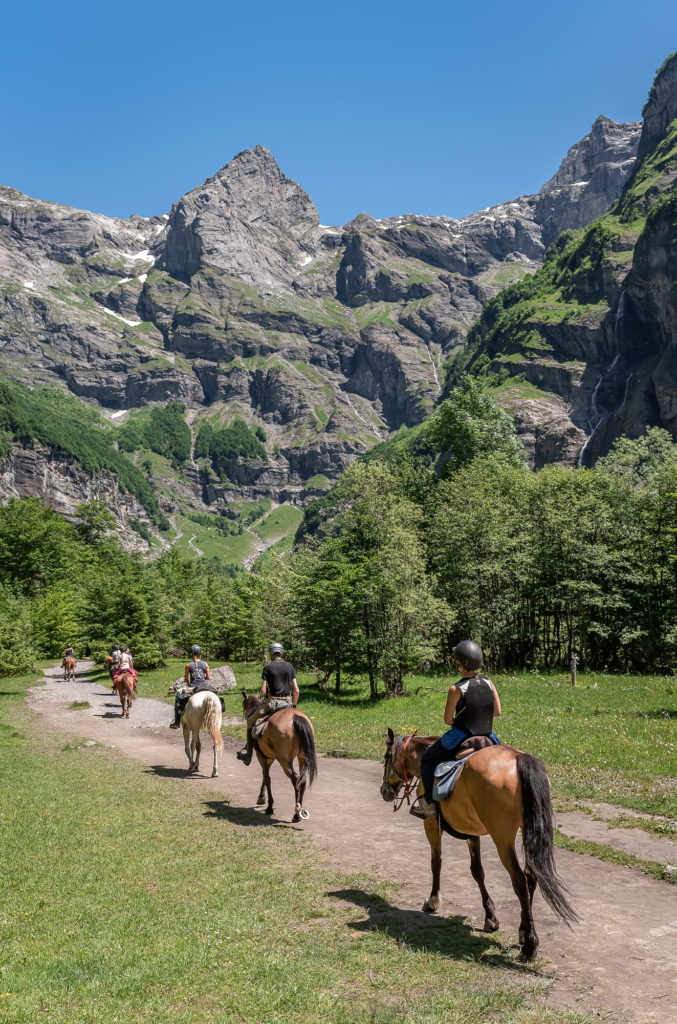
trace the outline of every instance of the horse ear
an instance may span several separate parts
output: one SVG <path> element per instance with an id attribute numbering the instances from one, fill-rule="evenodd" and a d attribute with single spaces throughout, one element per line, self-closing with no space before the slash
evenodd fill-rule
<path id="1" fill-rule="evenodd" d="M 388 733 L 388 738 L 386 741 L 387 745 L 392 745 L 393 742 L 395 737 L 393 732 L 391 728 L 389 727 L 387 731 Z"/>

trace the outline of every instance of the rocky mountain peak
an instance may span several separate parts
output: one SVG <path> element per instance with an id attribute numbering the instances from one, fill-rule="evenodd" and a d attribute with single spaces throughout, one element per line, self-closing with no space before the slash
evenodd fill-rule
<path id="1" fill-rule="evenodd" d="M 241 152 L 204 183 L 182 197 L 173 207 L 169 217 L 163 265 L 171 274 L 186 280 L 205 267 L 213 267 L 248 283 L 266 288 L 288 286 L 305 258 L 314 254 L 319 217 L 311 198 L 300 185 L 285 176 L 269 150 L 259 145 L 253 149 Z"/>
<path id="2" fill-rule="evenodd" d="M 636 158 L 642 127 L 642 122 L 618 123 L 601 114 L 593 124 L 590 132 L 570 148 L 554 176 L 542 186 L 534 218 L 543 228 L 543 242 L 546 247 L 565 229 L 582 227 L 599 217 L 619 195 L 630 174 Z"/>

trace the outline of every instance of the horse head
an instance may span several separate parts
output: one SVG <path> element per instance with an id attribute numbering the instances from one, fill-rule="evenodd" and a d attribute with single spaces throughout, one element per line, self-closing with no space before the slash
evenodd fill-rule
<path id="1" fill-rule="evenodd" d="M 245 690 L 242 690 L 243 702 L 243 713 L 246 719 L 256 708 L 256 707 L 262 703 L 261 699 L 255 694 L 248 695 Z"/>
<path id="2" fill-rule="evenodd" d="M 401 743 L 396 742 L 402 738 L 393 733 L 392 729 L 388 728 L 388 733 L 385 741 L 386 749 L 384 761 L 384 773 L 380 791 L 383 799 L 389 803 L 395 800 L 404 781 L 404 777 L 397 768 L 398 754 L 401 754 Z"/>

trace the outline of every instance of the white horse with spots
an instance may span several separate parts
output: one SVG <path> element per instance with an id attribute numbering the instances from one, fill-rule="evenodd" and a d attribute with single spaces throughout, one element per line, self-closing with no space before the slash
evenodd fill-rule
<path id="1" fill-rule="evenodd" d="M 214 692 L 204 690 L 198 692 L 191 696 L 186 706 L 181 719 L 186 753 L 189 763 L 189 773 L 196 773 L 199 769 L 199 759 L 201 750 L 200 731 L 208 732 L 212 737 L 214 754 L 212 777 L 218 777 L 218 754 L 224 748 L 221 733 L 222 712 L 220 700 Z"/>

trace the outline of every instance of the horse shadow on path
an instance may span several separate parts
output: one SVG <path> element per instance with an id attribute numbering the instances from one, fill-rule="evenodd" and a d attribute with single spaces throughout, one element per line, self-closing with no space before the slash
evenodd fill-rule
<path id="1" fill-rule="evenodd" d="M 466 923 L 464 917 L 456 915 L 448 917 L 433 915 L 420 911 L 403 909 L 391 904 L 380 896 L 355 888 L 326 891 L 325 896 L 362 907 L 368 915 L 367 919 L 349 922 L 349 927 L 359 932 L 377 932 L 402 942 L 412 949 L 428 953 L 435 953 L 454 960 L 475 960 L 499 969 L 522 973 L 526 970 L 538 973 L 533 966 L 524 964 L 516 959 L 517 945 L 514 956 L 500 945 L 497 939 L 474 929 Z"/>
<path id="2" fill-rule="evenodd" d="M 268 827 L 293 831 L 303 831 L 292 823 L 283 821 L 273 816 L 267 816 L 261 811 L 231 805 L 228 800 L 208 800 L 205 806 L 210 809 L 205 811 L 206 816 L 228 821 L 234 824 L 243 826 Z"/>

